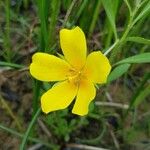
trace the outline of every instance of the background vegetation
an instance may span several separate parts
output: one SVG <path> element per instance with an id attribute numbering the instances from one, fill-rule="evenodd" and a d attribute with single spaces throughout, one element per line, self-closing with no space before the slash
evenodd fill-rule
<path id="1" fill-rule="evenodd" d="M 150 0 L 34 0 L 4 0 L 0 2 L 0 114 L 0 149 L 5 150 L 10 149 L 17 150 L 30 149 L 34 150 L 63 149 L 69 150 L 76 149 L 99 150 L 102 148 L 114 150 L 150 150 L 150 101 L 149 97 L 150 93 L 150 36 Z M 100 50 L 107 55 L 111 62 L 113 68 L 106 85 L 100 85 L 95 101 L 90 106 L 90 111 L 87 116 L 81 117 L 71 114 L 71 106 L 67 109 L 50 113 L 49 115 L 44 115 L 40 110 L 39 100 L 42 93 L 52 86 L 48 83 L 42 83 L 33 79 L 28 72 L 28 67 L 31 61 L 32 54 L 38 51 L 54 54 L 61 53 L 59 42 L 59 30 L 62 28 L 71 28 L 77 25 L 81 27 L 86 34 L 88 47 L 89 50 Z"/>

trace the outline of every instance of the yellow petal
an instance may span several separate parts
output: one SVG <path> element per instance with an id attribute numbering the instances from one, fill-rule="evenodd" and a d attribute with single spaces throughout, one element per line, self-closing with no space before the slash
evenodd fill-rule
<path id="1" fill-rule="evenodd" d="M 43 95 L 41 98 L 41 103 L 42 111 L 46 113 L 48 113 L 52 111 L 63 109 L 69 106 L 69 105 L 73 100 L 77 93 L 77 87 L 72 84 L 71 83 L 67 81 L 63 81 L 63 82 L 56 83 L 53 87 L 44 94 Z"/>
<path id="2" fill-rule="evenodd" d="M 85 36 L 83 32 L 79 27 L 75 27 L 75 28 L 70 30 L 66 29 L 62 29 L 60 32 L 60 44 L 63 52 L 66 59 L 70 64 L 76 68 L 80 68 L 79 69 L 85 64 L 86 56 L 86 52 L 87 50 L 86 45 L 86 41 Z"/>
<path id="3" fill-rule="evenodd" d="M 32 58 L 32 62 L 30 66 L 30 72 L 32 76 L 39 80 L 46 81 L 57 81 L 64 80 L 68 77 L 66 77 L 67 71 L 68 71 L 70 67 L 68 63 L 65 61 L 55 56 L 44 53 L 35 53 Z"/>
<path id="4" fill-rule="evenodd" d="M 109 61 L 105 55 L 104 55 L 99 51 L 95 52 L 92 52 L 92 53 L 88 55 L 85 67 L 85 73 L 88 79 L 89 79 L 93 82 L 96 83 L 106 83 L 108 75 L 109 75 L 111 69 L 111 65 L 110 65 Z"/>
<path id="5" fill-rule="evenodd" d="M 88 109 L 90 102 L 94 99 L 96 94 L 96 90 L 93 83 L 87 80 L 83 80 L 85 81 L 81 81 L 78 91 L 76 100 L 73 108 L 72 113 L 77 114 L 82 116 L 87 114 L 88 113 Z"/>

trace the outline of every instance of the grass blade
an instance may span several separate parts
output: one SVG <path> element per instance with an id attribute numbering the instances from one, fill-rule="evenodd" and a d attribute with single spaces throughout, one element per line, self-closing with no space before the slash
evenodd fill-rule
<path id="1" fill-rule="evenodd" d="M 28 128 L 25 133 L 22 141 L 20 146 L 20 150 L 24 150 L 25 148 L 25 144 L 26 146 L 27 139 L 30 133 L 30 131 L 31 131 L 34 124 L 37 118 L 41 112 L 41 108 L 39 108 L 34 116 L 31 121 L 28 127 Z"/>
<path id="2" fill-rule="evenodd" d="M 49 6 L 48 4 L 50 3 L 45 3 L 48 1 L 41 0 L 37 0 L 38 12 L 38 13 L 40 20 L 41 25 L 40 32 L 40 51 L 47 51 L 47 49 L 46 49 L 48 46 L 47 47 L 48 43 L 48 39 L 49 35 L 48 30 L 48 20 L 49 10 Z"/>
<path id="3" fill-rule="evenodd" d="M 88 4 L 88 0 L 84 0 L 84 2 L 83 0 L 80 6 L 80 7 L 76 13 L 76 15 L 72 21 L 71 24 L 71 26 L 75 25 L 78 19 L 81 15 L 83 11 L 87 5 Z"/>
<path id="4" fill-rule="evenodd" d="M 143 78 L 143 79 L 140 84 L 136 91 L 136 92 L 133 96 L 130 103 L 129 110 L 127 112 L 132 108 L 134 107 L 132 106 L 135 106 L 140 102 L 135 102 L 138 100 L 139 101 L 139 99 L 137 99 L 140 94 L 143 90 L 145 85 L 150 78 L 150 73 L 149 73 L 145 74 L 145 76 Z M 147 90 L 146 88 L 146 92 L 147 94 Z M 147 95 L 146 93 L 145 97 Z M 149 90 L 149 85 L 148 88 Z"/>
<path id="5" fill-rule="evenodd" d="M 134 20 L 133 24 L 134 24 L 139 20 L 150 13 L 150 0 L 146 5 L 141 12 Z"/>
<path id="6" fill-rule="evenodd" d="M 134 102 L 133 106 L 136 107 L 141 103 L 142 103 L 143 99 L 144 101 L 145 99 L 150 93 L 150 85 L 148 86 L 141 90 L 141 91 L 138 95 L 134 101 Z"/>
<path id="7" fill-rule="evenodd" d="M 126 41 L 129 41 L 138 43 L 150 45 L 150 39 L 146 39 L 141 37 L 128 37 L 127 36 Z"/>
<path id="8" fill-rule="evenodd" d="M 144 53 L 133 56 L 130 57 L 122 60 L 116 63 L 115 65 L 117 65 L 125 63 L 150 63 L 150 53 L 148 52 L 146 53 Z"/>
<path id="9" fill-rule="evenodd" d="M 25 66 L 13 63 L 6 62 L 0 61 L 0 66 L 6 66 L 18 69 L 25 68 Z"/>
<path id="10" fill-rule="evenodd" d="M 98 0 L 96 6 L 95 10 L 94 11 L 93 16 L 89 29 L 89 35 L 87 36 L 89 36 L 93 33 L 96 23 L 97 19 L 98 21 L 98 16 L 100 12 L 101 0 Z"/>
<path id="11" fill-rule="evenodd" d="M 59 14 L 61 1 L 59 0 L 52 0 L 51 3 L 50 19 L 49 30 L 49 38 L 48 42 L 50 42 L 46 45 L 49 47 L 45 48 L 48 50 L 49 48 L 51 50 L 52 47 L 55 42 L 56 38 L 55 37 L 56 33 L 55 35 L 56 27 L 56 26 L 58 15 Z"/>
<path id="12" fill-rule="evenodd" d="M 117 38 L 117 33 L 115 21 L 116 17 L 117 10 L 118 8 L 119 0 L 114 0 L 112 4 L 112 1 L 110 0 L 102 0 L 103 5 L 106 12 L 108 18 L 112 27 L 115 37 L 116 40 Z"/>

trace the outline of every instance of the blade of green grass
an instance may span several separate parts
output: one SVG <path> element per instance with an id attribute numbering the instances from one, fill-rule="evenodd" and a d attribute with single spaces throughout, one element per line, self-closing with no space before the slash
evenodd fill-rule
<path id="1" fill-rule="evenodd" d="M 103 39 L 104 47 L 104 49 L 107 49 L 110 45 L 112 41 L 113 37 L 113 30 L 109 21 L 108 18 L 105 20 L 104 32 L 105 31 L 109 33 L 105 35 Z"/>
<path id="2" fill-rule="evenodd" d="M 88 36 L 91 36 L 94 30 L 96 23 L 98 19 L 99 14 L 101 10 L 100 8 L 101 4 L 101 0 L 97 0 L 96 7 L 93 14 L 92 20 L 90 24 L 89 30 L 88 34 L 89 32 Z"/>
<path id="3" fill-rule="evenodd" d="M 114 33 L 115 39 L 117 39 L 118 38 L 117 33 L 115 19 L 116 21 L 116 15 L 118 7 L 119 1 L 120 0 L 114 0 L 112 4 L 112 1 L 110 0 L 102 0 L 103 5 L 106 12 L 107 16 L 109 20 Z"/>
<path id="4" fill-rule="evenodd" d="M 58 16 L 60 9 L 61 0 L 52 0 L 51 3 L 50 19 L 49 30 L 49 39 L 48 40 L 49 44 L 47 44 L 48 47 L 46 49 L 48 53 L 49 48 L 51 52 L 52 48 L 52 47 L 55 42 L 56 38 L 55 34 L 56 36 L 56 25 Z"/>
<path id="5" fill-rule="evenodd" d="M 10 49 L 11 45 L 10 32 L 10 0 L 6 0 L 5 3 L 4 8 L 5 6 L 5 13 L 6 17 L 5 15 L 6 20 L 6 24 L 5 29 L 3 36 L 4 42 L 4 50 L 5 48 L 4 56 L 7 62 L 11 62 L 12 61 L 11 48 Z"/>
<path id="6" fill-rule="evenodd" d="M 0 61 L 0 66 L 6 66 L 19 69 L 24 68 L 25 68 L 25 66 L 13 63 L 6 62 Z"/>
<path id="7" fill-rule="evenodd" d="M 130 30 L 134 27 L 132 26 L 136 26 L 135 24 L 136 22 L 134 20 L 135 17 L 143 5 L 143 3 L 144 3 L 148 0 L 146 0 L 142 2 L 137 6 L 136 5 L 130 16 L 127 17 L 128 22 L 125 28 L 125 30 L 122 35 L 122 36 L 119 41 L 115 48 L 113 50 L 110 57 L 110 61 L 112 62 L 116 61 L 116 57 L 119 52 L 120 54 L 121 49 L 122 51 L 122 46 L 125 45 L 126 41 L 126 39 L 132 30 Z"/>
<path id="8" fill-rule="evenodd" d="M 150 39 L 146 39 L 141 37 L 128 37 L 127 36 L 126 41 L 129 41 L 138 43 L 150 45 Z"/>
<path id="9" fill-rule="evenodd" d="M 42 0 L 38 0 L 36 1 L 37 3 L 38 9 L 38 13 L 40 20 L 40 51 L 44 51 L 46 52 L 49 50 L 45 48 L 48 48 L 48 38 L 49 40 L 48 36 L 49 38 L 48 25 L 48 21 L 49 11 L 50 3 L 47 2 L 49 1 Z"/>
<path id="10" fill-rule="evenodd" d="M 134 24 L 138 21 L 143 17 L 149 14 L 150 12 L 150 0 L 145 6 L 140 13 L 134 20 L 133 24 Z"/>
<path id="11" fill-rule="evenodd" d="M 88 0 L 84 0 L 84 2 L 83 0 L 79 8 L 78 7 L 78 11 L 77 11 L 75 16 L 73 20 L 71 22 L 71 26 L 75 25 L 77 21 L 83 12 L 86 7 L 88 3 Z"/>
<path id="12" fill-rule="evenodd" d="M 139 101 L 139 99 L 138 99 L 137 98 L 143 90 L 145 85 L 150 78 L 150 73 L 146 73 L 148 74 L 145 74 L 137 89 L 136 90 L 136 91 L 131 100 L 130 103 L 129 107 L 126 113 L 125 114 L 126 117 L 130 109 L 131 110 L 136 104 L 137 103 L 138 105 L 138 102 L 135 101 L 138 100 Z M 146 90 L 146 95 L 144 95 L 145 96 L 147 96 L 147 88 Z M 143 97 L 143 93 L 142 92 L 142 97 Z M 148 88 L 149 90 L 149 85 Z"/>
<path id="13" fill-rule="evenodd" d="M 79 25 L 83 30 L 86 34 L 87 33 L 89 32 L 90 22 L 92 21 L 93 17 L 92 13 L 93 14 L 94 13 L 97 2 L 98 1 L 93 1 L 93 3 L 89 3 L 91 2 L 87 0 L 88 1 L 86 7 L 85 6 L 84 10 L 81 15 L 79 21 Z"/>
<path id="14" fill-rule="evenodd" d="M 39 108 L 33 117 L 24 135 L 22 141 L 20 145 L 20 150 L 24 150 L 25 148 L 25 146 L 27 142 L 27 140 L 31 130 L 32 130 L 33 126 L 35 123 L 35 122 L 40 114 L 41 112 L 41 108 Z"/>
<path id="15" fill-rule="evenodd" d="M 128 8 L 130 16 L 131 16 L 132 12 L 132 10 L 129 2 L 127 1 L 129 0 L 124 0 L 124 1 L 126 4 Z"/>
<path id="16" fill-rule="evenodd" d="M 140 92 L 134 101 L 133 107 L 136 107 L 143 102 L 148 95 L 150 95 L 150 85 L 148 85 L 148 86 L 141 90 Z"/>
<path id="17" fill-rule="evenodd" d="M 115 65 L 117 65 L 125 63 L 150 63 L 150 53 L 148 52 L 146 53 L 144 53 L 132 56 L 128 58 L 122 60 L 116 63 Z"/>

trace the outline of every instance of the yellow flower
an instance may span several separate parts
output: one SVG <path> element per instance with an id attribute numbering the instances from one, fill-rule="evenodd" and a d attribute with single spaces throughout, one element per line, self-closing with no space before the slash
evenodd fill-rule
<path id="1" fill-rule="evenodd" d="M 96 94 L 96 90 L 95 85 L 97 83 L 101 84 L 107 82 L 107 77 L 111 69 L 110 63 L 106 56 L 105 56 L 99 51 L 93 52 L 87 56 L 87 52 L 86 41 L 85 36 L 83 32 L 79 27 L 74 27 L 76 28 L 70 30 L 66 29 L 62 29 L 60 32 L 60 44 L 64 55 L 64 59 L 59 58 L 53 55 L 38 52 L 34 54 L 32 58 L 32 62 L 30 66 L 30 72 L 32 76 L 39 80 L 44 81 L 59 81 L 50 89 L 42 95 L 41 99 L 41 103 L 42 111 L 46 113 L 68 107 L 75 97 L 76 97 L 75 103 L 72 110 L 72 113 L 77 114 L 82 116 L 88 114 L 88 107 L 91 101 L 95 98 Z"/>

